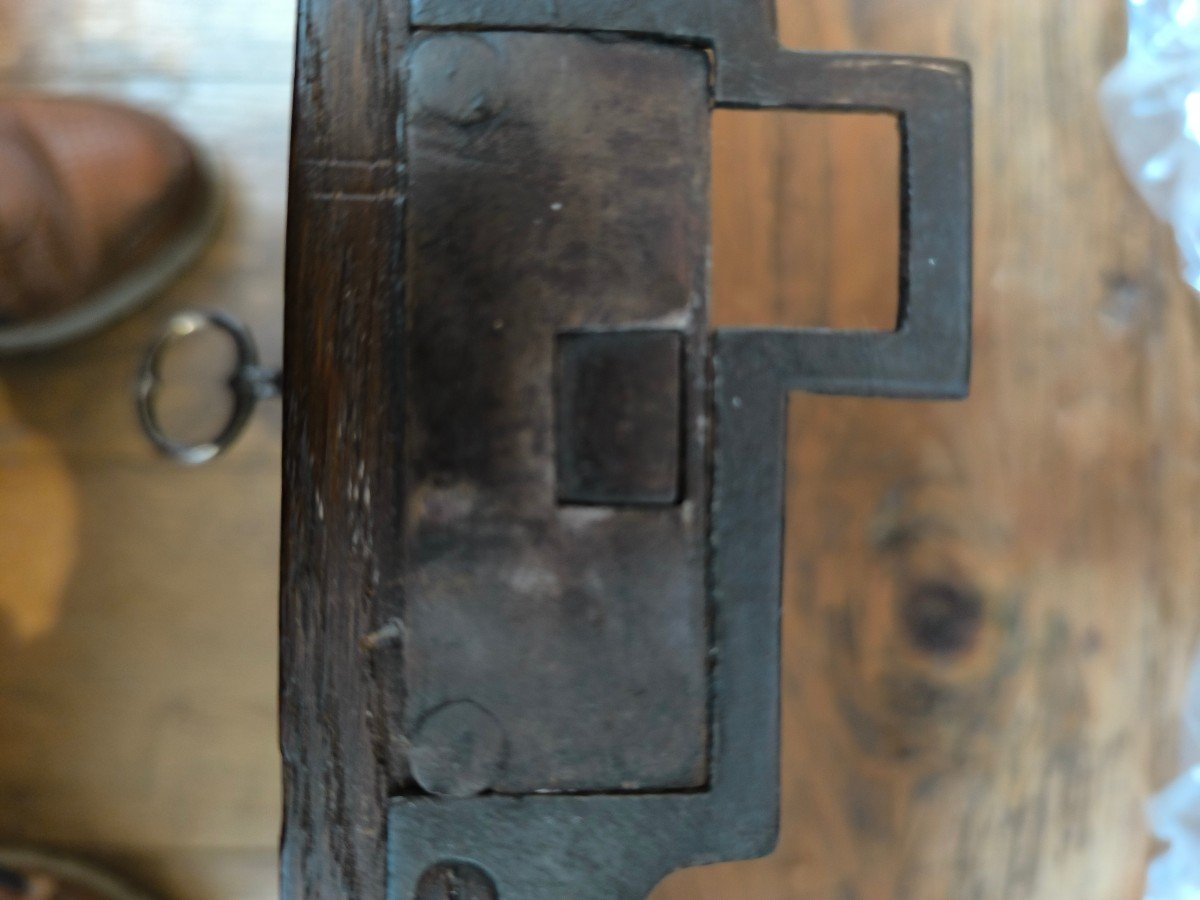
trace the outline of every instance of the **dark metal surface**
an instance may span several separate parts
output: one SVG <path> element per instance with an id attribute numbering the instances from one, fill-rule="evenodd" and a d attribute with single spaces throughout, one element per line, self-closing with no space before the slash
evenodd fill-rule
<path id="1" fill-rule="evenodd" d="M 499 27 L 619 33 L 688 43 L 712 49 L 715 69 L 711 99 L 719 106 L 891 113 L 897 115 L 902 133 L 903 218 L 900 321 L 895 333 L 826 333 L 818 331 L 734 331 L 722 345 L 727 348 L 749 341 L 763 353 L 762 367 L 781 373 L 788 388 L 817 392 L 906 397 L 964 397 L 969 381 L 971 318 L 971 108 L 969 67 L 961 61 L 871 54 L 798 52 L 780 48 L 775 33 L 775 0 L 645 0 L 415 0 L 411 8 L 414 27 L 473 30 Z"/>
<path id="2" fill-rule="evenodd" d="M 397 129 L 369 103 L 349 108 L 364 124 L 331 126 L 346 144 L 365 131 L 386 150 L 347 162 L 329 151 L 297 177 L 317 228 L 372 244 L 375 279 L 342 264 L 334 281 L 367 285 L 370 293 L 345 292 L 306 340 L 324 351 L 330 336 L 356 328 L 370 371 L 332 370 L 357 422 L 375 401 L 383 419 L 369 428 L 371 453 L 341 452 L 343 414 L 297 396 L 338 432 L 313 435 L 293 416 L 291 463 L 300 452 L 319 468 L 317 503 L 353 501 L 326 524 L 327 507 L 302 519 L 337 568 L 285 607 L 319 666 L 285 651 L 285 727 L 291 762 L 285 869 L 297 894 L 376 897 L 382 828 L 374 816 L 386 780 L 387 897 L 526 900 L 641 898 L 674 868 L 765 854 L 774 845 L 778 818 L 778 666 L 786 395 L 790 391 L 952 398 L 966 393 L 970 356 L 970 114 L 968 69 L 959 62 L 781 50 L 774 37 L 772 0 L 415 0 L 404 30 L 389 0 L 319 0 L 328 8 L 346 6 L 360 26 L 385 17 L 392 27 L 368 52 L 324 53 L 302 69 L 298 120 L 335 102 L 316 88 L 336 62 L 340 87 L 384 71 Z M 886 112 L 898 119 L 904 158 L 901 311 L 893 333 L 730 329 L 707 335 L 709 112 L 713 105 Z M 359 201 L 372 211 L 364 225 L 349 206 Z M 297 572 L 322 560 L 290 555 Z M 302 10 L 302 48 L 315 40 Z M 291 342 L 292 372 L 304 345 Z"/>
<path id="3" fill-rule="evenodd" d="M 673 505 L 681 499 L 681 437 L 684 430 L 681 368 L 683 364 L 683 336 L 676 331 L 569 332 L 559 335 L 556 371 L 557 417 L 557 492 L 560 503 L 618 506 L 629 505 Z"/>
<path id="4" fill-rule="evenodd" d="M 481 798 L 458 800 L 401 797 L 393 801 L 390 822 L 390 897 L 411 898 L 421 873 L 434 859 L 468 859 L 490 874 L 501 897 L 523 900 L 631 900 L 645 896 L 663 877 L 679 867 L 764 855 L 775 845 L 778 817 L 778 714 L 779 610 L 783 508 L 784 395 L 780 381 L 758 377 L 751 367 L 736 365 L 717 370 L 715 405 L 717 410 L 712 565 L 713 734 L 710 784 L 706 790 L 687 793 L 628 796 Z"/>
<path id="5" fill-rule="evenodd" d="M 457 861 L 449 861 L 445 863 L 436 864 L 426 871 L 419 882 L 414 900 L 497 900 L 498 896 L 495 884 L 486 873 L 478 867 L 471 864 Z"/>
<path id="6" fill-rule="evenodd" d="M 507 750 L 485 789 L 504 794 L 692 789 L 706 783 L 708 739 L 708 645 L 704 588 L 706 401 L 705 307 L 708 159 L 707 64 L 701 52 L 645 41 L 600 42 L 586 35 L 508 33 L 430 35 L 416 41 L 411 57 L 408 340 L 405 541 L 406 582 L 402 733 L 411 736 L 431 710 L 453 702 L 474 703 L 500 724 Z M 595 438 L 616 454 L 602 468 L 583 445 Z M 600 376 L 593 410 L 571 388 Z M 561 504 L 563 486 L 582 500 L 602 505 Z M 677 505 L 681 467 L 690 471 L 686 494 Z M 681 374 L 683 340 L 693 349 L 686 377 Z M 606 329 L 608 336 L 579 337 L 579 329 Z M 681 405 L 691 410 L 687 429 L 681 429 Z M 627 505 L 667 497 L 667 505 Z M 579 440 L 562 444 L 563 428 Z"/>
<path id="7" fill-rule="evenodd" d="M 510 496 L 498 516 L 482 517 L 474 501 L 443 499 L 441 506 L 463 509 L 455 529 L 439 528 L 434 543 L 440 568 L 427 567 L 412 585 L 433 599 L 439 613 L 410 641 L 406 688 L 422 697 L 467 694 L 473 683 L 532 746 L 573 736 L 562 752 L 528 755 L 529 768 L 500 775 L 493 792 L 515 796 L 450 800 L 400 796 L 392 802 L 390 891 L 395 898 L 412 897 L 422 873 L 439 859 L 470 859 L 493 879 L 500 897 L 553 899 L 643 897 L 668 872 L 679 867 L 766 853 L 774 841 L 777 817 L 778 600 L 782 541 L 784 401 L 789 390 L 916 396 L 957 396 L 965 391 L 969 357 L 969 116 L 965 70 L 952 63 L 862 57 L 809 57 L 764 47 L 762 29 L 741 9 L 736 17 L 709 13 L 719 5 L 417 2 L 415 22 L 438 26 L 610 29 L 654 36 L 653 44 L 628 36 L 598 44 L 592 37 L 506 33 L 438 34 L 414 51 L 413 95 L 437 98 L 437 126 L 418 108 L 410 128 L 414 322 L 435 297 L 440 331 L 416 329 L 409 338 L 419 355 L 437 355 L 441 379 L 409 378 L 414 396 L 427 382 L 440 404 L 435 418 L 456 437 L 427 452 L 431 469 L 467 451 L 491 490 Z M 706 160 L 707 125 L 666 139 L 652 112 L 706 100 L 700 77 L 676 83 L 655 70 L 652 59 L 704 58 L 686 46 L 661 43 L 664 35 L 716 46 L 716 101 L 752 105 L 891 110 L 900 118 L 904 147 L 905 252 L 901 313 L 896 332 L 884 334 L 731 330 L 714 339 L 715 461 L 685 494 L 694 503 L 697 483 L 713 486 L 709 595 L 642 589 L 651 573 L 704 573 L 700 557 L 673 558 L 647 519 L 613 520 L 609 539 L 590 532 L 577 544 L 578 552 L 525 526 L 532 497 L 546 496 L 547 330 L 594 324 L 638 324 L 670 312 L 656 301 L 672 268 L 662 244 L 697 232 L 661 177 L 637 169 L 680 141 Z M 559 335 L 557 476 L 559 501 L 612 504 L 605 516 L 628 516 L 621 503 L 670 502 L 677 394 L 661 348 L 656 361 L 638 358 L 630 337 Z M 691 663 L 709 684 L 711 740 L 697 763 L 683 745 L 644 731 L 646 721 L 701 730 L 690 715 L 687 696 L 657 680 L 641 683 L 650 700 L 621 687 L 663 664 Z M 615 570 L 591 597 L 593 616 L 621 623 L 616 642 L 594 642 L 601 633 L 565 590 L 504 592 L 511 566 L 532 560 L 539 575 L 581 563 L 580 553 Z M 564 229 L 544 226 L 544 207 L 564 186 L 570 192 L 616 170 L 606 204 L 583 204 L 583 214 Z M 507 366 L 491 318 L 538 323 L 520 335 L 520 364 Z M 625 233 L 594 232 L 609 204 L 663 223 Z M 419 653 L 422 642 L 448 627 L 459 646 L 450 669 L 433 665 Z M 672 757 L 708 774 L 707 782 L 660 777 Z M 689 646 L 662 644 L 655 651 L 631 636 L 689 634 Z M 686 442 L 704 441 L 709 425 L 695 416 L 684 420 Z M 670 624 L 708 616 L 703 649 L 695 631 Z M 618 321 L 605 320 L 606 301 L 622 299 Z M 630 275 L 629 259 L 665 260 Z M 627 755 L 648 746 L 659 748 L 633 766 Z M 534 435 L 518 449 L 503 446 L 514 434 Z M 521 796 L 584 790 L 597 796 Z M 453 364 L 466 391 L 447 386 Z M 673 282 L 677 311 L 691 303 Z M 521 406 L 505 417 L 496 413 L 518 396 Z M 616 690 L 604 700 L 591 689 L 601 683 Z M 427 287 L 426 266 L 445 267 Z M 474 440 L 452 429 L 484 427 Z M 458 200 L 449 206 L 442 194 L 450 183 Z M 703 300 L 706 288 L 698 278 L 690 291 Z M 487 367 L 469 362 L 483 348 Z"/>

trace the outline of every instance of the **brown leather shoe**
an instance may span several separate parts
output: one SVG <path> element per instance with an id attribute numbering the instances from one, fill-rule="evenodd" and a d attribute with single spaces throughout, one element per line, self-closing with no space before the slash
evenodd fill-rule
<path id="1" fill-rule="evenodd" d="M 81 863 L 58 856 L 32 851 L 10 850 L 0 848 L 0 900 L 146 900 L 146 897 L 105 874 Z"/>
<path id="2" fill-rule="evenodd" d="M 175 277 L 201 252 L 215 228 L 218 206 L 215 178 L 195 146 L 162 119 L 119 104 L 96 100 L 35 95 L 0 96 L 0 354 L 44 348 L 88 334 L 153 296 Z"/>

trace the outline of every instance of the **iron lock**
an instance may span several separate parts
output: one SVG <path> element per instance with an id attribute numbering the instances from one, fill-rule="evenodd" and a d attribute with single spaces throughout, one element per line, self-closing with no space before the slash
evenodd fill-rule
<path id="1" fill-rule="evenodd" d="M 773 3 L 598 0 L 315 0 L 302 6 L 287 306 L 282 702 L 287 804 L 283 854 L 284 896 L 577 900 L 643 897 L 673 869 L 766 854 L 775 844 L 779 812 L 779 634 L 786 396 L 789 392 L 956 399 L 968 390 L 971 319 L 971 114 L 969 70 L 957 61 L 784 51 L 775 39 Z M 902 149 L 902 260 L 899 317 L 892 332 L 708 327 L 710 117 L 715 107 L 879 112 L 897 117 Z"/>

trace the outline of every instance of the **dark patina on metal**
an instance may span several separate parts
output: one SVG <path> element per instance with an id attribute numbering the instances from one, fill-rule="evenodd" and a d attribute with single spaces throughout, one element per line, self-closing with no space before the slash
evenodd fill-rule
<path id="1" fill-rule="evenodd" d="M 406 437 L 404 653 L 392 678 L 406 690 L 396 728 L 411 736 L 433 708 L 466 701 L 487 711 L 502 727 L 507 751 L 486 791 L 509 796 L 701 789 L 707 783 L 709 679 L 704 564 L 708 511 L 706 321 L 708 66 L 703 53 L 650 41 L 602 41 L 586 35 L 509 31 L 418 35 L 410 55 Z M 405 780 L 406 750 L 394 759 L 398 780 Z"/>
<path id="2" fill-rule="evenodd" d="M 397 440 L 380 444 L 386 465 L 350 482 L 384 485 L 393 496 L 367 522 L 394 542 L 369 547 L 371 589 L 352 610 L 375 630 L 357 638 L 369 663 L 305 687 L 317 667 L 293 650 L 284 667 L 302 687 L 285 689 L 285 750 L 298 757 L 314 742 L 342 747 L 315 701 L 345 683 L 369 699 L 351 743 L 368 789 L 345 805 L 309 763 L 292 763 L 290 843 L 285 841 L 285 868 L 343 886 L 375 883 L 377 841 L 386 840 L 386 893 L 390 900 L 444 896 L 491 900 L 636 900 L 674 869 L 765 854 L 774 846 L 778 826 L 779 650 L 786 396 L 789 391 L 951 399 L 966 394 L 970 362 L 971 128 L 969 70 L 953 60 L 784 51 L 775 39 L 773 0 L 414 0 L 410 7 L 369 0 L 406 21 L 388 39 L 398 120 L 386 160 L 321 162 L 319 178 L 386 179 L 386 191 L 318 190 L 319 177 L 300 166 L 297 184 L 328 206 L 329 228 L 351 229 L 354 198 L 370 200 L 374 224 L 397 216 L 404 237 L 383 248 L 397 302 L 357 306 L 349 293 L 339 315 L 375 309 L 396 346 L 384 354 L 382 408 Z M 708 328 L 710 114 L 718 106 L 876 112 L 895 115 L 903 141 L 903 261 L 899 319 L 891 332 Z M 303 816 L 349 807 L 371 810 L 385 783 L 386 838 L 357 818 L 358 833 L 334 815 L 316 836 Z M 304 628 L 329 631 L 322 607 L 305 595 L 295 605 Z M 357 487 L 355 509 L 376 509 Z"/>
<path id="3" fill-rule="evenodd" d="M 606 506 L 645 505 L 673 505 L 681 501 L 681 443 L 685 425 L 682 419 L 683 397 L 681 373 L 683 362 L 683 333 L 665 330 L 648 331 L 568 332 L 559 335 L 556 371 L 557 413 L 556 433 L 558 498 L 560 503 Z"/>

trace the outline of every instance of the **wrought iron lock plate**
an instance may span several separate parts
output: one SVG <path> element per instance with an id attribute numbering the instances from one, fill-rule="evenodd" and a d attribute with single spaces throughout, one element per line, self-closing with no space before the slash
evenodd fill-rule
<path id="1" fill-rule="evenodd" d="M 967 389 L 970 353 L 971 127 L 968 71 L 956 62 L 864 55 L 785 52 L 777 46 L 772 3 L 602 0 L 414 0 L 394 60 L 402 89 L 394 170 L 402 238 L 388 258 L 403 273 L 390 404 L 402 426 L 389 505 L 398 545 L 373 552 L 390 554 L 392 619 L 362 640 L 371 653 L 373 733 L 386 778 L 386 893 L 389 898 L 638 898 L 675 868 L 766 854 L 775 843 L 778 817 L 778 675 L 785 401 L 789 390 L 903 397 L 960 398 Z M 710 114 L 718 106 L 882 112 L 898 117 L 903 151 L 903 261 L 899 321 L 891 333 L 708 328 Z M 344 204 L 354 192 L 324 186 L 335 163 L 308 167 L 299 188 Z M 293 794 L 320 776 L 309 768 L 290 771 Z M 343 177 L 373 184 L 371 162 Z"/>

